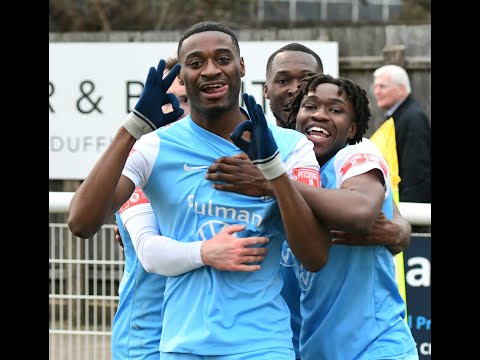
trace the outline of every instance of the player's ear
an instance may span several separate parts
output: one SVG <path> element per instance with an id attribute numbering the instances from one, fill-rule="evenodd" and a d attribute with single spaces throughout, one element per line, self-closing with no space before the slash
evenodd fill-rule
<path id="1" fill-rule="evenodd" d="M 357 132 L 358 123 L 354 122 L 356 123 L 351 123 L 348 132 L 348 139 L 350 140 L 354 138 Z"/>
<path id="2" fill-rule="evenodd" d="M 241 77 L 244 77 L 246 73 L 244 61 L 244 58 L 242 57 L 240 57 L 240 68 L 241 66 L 240 71 Z"/>

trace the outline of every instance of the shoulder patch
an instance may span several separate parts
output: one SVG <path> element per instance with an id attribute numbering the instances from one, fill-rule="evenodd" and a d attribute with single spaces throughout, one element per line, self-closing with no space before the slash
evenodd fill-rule
<path id="1" fill-rule="evenodd" d="M 387 169 L 384 163 L 376 156 L 372 154 L 366 153 L 356 153 L 349 157 L 344 163 L 340 170 L 342 176 L 344 176 L 352 167 L 362 165 L 366 163 L 371 162 L 378 163 L 384 172 L 387 173 Z"/>
<path id="2" fill-rule="evenodd" d="M 137 205 L 142 204 L 149 203 L 148 199 L 141 188 L 137 187 L 127 202 L 126 201 L 118 211 L 120 215 L 127 209 Z"/>
<path id="3" fill-rule="evenodd" d="M 321 187 L 320 173 L 316 170 L 308 168 L 294 168 L 292 172 L 292 179 L 299 181 L 308 185 L 313 186 L 319 188 Z"/>

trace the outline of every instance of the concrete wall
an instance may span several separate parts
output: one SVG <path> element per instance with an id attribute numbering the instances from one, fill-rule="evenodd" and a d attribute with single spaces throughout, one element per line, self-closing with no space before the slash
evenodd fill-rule
<path id="1" fill-rule="evenodd" d="M 339 56 L 377 56 L 381 54 L 384 47 L 393 45 L 402 44 L 406 46 L 406 55 L 411 56 L 431 57 L 431 23 L 423 25 L 408 25 L 340 26 L 318 27 L 295 29 L 274 29 L 236 30 L 238 39 L 242 41 L 279 40 L 316 40 L 335 41 L 339 42 Z M 61 42 L 70 41 L 74 42 L 103 41 L 121 42 L 130 41 L 148 42 L 159 41 L 178 41 L 183 31 L 151 31 L 149 32 L 120 32 L 98 33 L 87 32 L 67 33 L 49 33 L 49 42 Z"/>

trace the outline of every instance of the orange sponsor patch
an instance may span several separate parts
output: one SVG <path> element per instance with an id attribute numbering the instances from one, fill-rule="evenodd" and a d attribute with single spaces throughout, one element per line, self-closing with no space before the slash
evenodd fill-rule
<path id="1" fill-rule="evenodd" d="M 119 214 L 122 214 L 125 210 L 129 208 L 140 204 L 149 203 L 148 199 L 141 188 L 137 187 L 127 202 L 126 201 L 119 210 Z"/>
<path id="2" fill-rule="evenodd" d="M 295 168 L 292 172 L 292 177 L 293 179 L 314 187 L 320 188 L 321 186 L 320 174 L 319 171 L 313 169 L 307 168 Z"/>

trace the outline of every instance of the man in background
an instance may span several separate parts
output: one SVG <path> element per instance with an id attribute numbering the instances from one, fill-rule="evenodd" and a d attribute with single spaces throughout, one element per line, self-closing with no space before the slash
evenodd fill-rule
<path id="1" fill-rule="evenodd" d="M 429 120 L 425 112 L 417 101 L 412 97 L 409 78 L 407 72 L 401 67 L 397 65 L 386 65 L 377 69 L 374 73 L 373 91 L 378 107 L 384 111 L 386 120 L 393 118 L 395 138 L 398 160 L 400 182 L 399 183 L 399 201 L 404 202 L 431 203 L 431 128 Z"/>
<path id="2" fill-rule="evenodd" d="M 309 48 L 300 43 L 292 42 L 280 48 L 271 54 L 267 61 L 266 70 L 266 82 L 264 86 L 264 97 L 269 100 L 269 105 L 277 125 L 281 127 L 286 127 L 288 113 L 287 108 L 289 103 L 302 80 L 309 72 L 318 72 L 323 73 L 323 64 L 319 55 Z"/>

